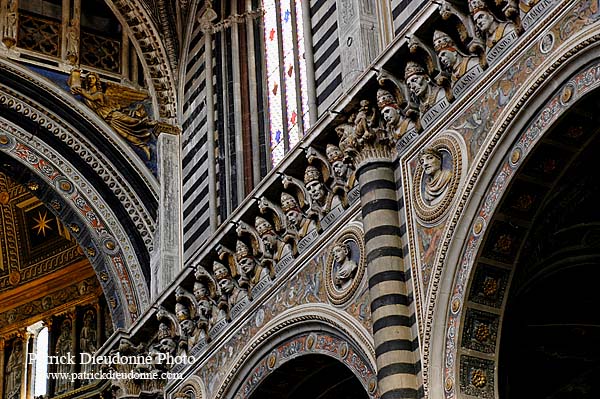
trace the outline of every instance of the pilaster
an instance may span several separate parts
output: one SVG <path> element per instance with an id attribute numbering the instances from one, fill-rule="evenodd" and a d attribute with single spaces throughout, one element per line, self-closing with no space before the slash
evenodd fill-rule
<path id="1" fill-rule="evenodd" d="M 161 123 L 157 128 L 158 137 L 157 142 L 158 176 L 160 185 L 159 210 L 154 250 L 151 259 L 151 295 L 154 300 L 175 278 L 182 268 L 182 257 L 181 253 L 182 243 L 182 226 L 181 217 L 182 213 L 181 196 L 181 181 L 180 130 L 176 127 Z"/>
<path id="2" fill-rule="evenodd" d="M 342 83 L 345 90 L 350 89 L 356 80 L 380 52 L 380 42 L 377 13 L 377 8 L 374 0 L 336 0 L 338 19 L 342 74 Z"/>

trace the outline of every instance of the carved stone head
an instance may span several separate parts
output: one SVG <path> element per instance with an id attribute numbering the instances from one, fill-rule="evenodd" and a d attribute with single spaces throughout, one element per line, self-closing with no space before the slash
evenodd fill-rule
<path id="1" fill-rule="evenodd" d="M 430 81 L 429 77 L 423 67 L 417 63 L 413 61 L 409 61 L 406 65 L 405 70 L 405 80 L 408 87 L 411 93 L 418 98 L 425 94 L 427 92 L 427 88 Z"/>
<path id="2" fill-rule="evenodd" d="M 249 247 L 242 241 L 238 239 L 236 246 L 236 255 L 235 253 L 236 260 L 242 272 L 249 276 L 253 274 L 256 264 L 255 260 L 251 255 Z"/>
<path id="3" fill-rule="evenodd" d="M 419 161 L 421 164 L 425 173 L 426 174 L 432 176 L 436 174 L 436 172 L 440 171 L 442 166 L 442 160 L 443 158 L 441 152 L 433 148 L 429 147 L 420 152 Z"/>
<path id="4" fill-rule="evenodd" d="M 218 262 L 213 262 L 213 269 L 214 275 L 221 290 L 226 296 L 232 293 L 234 289 L 234 284 L 229 271 L 224 265 Z"/>
<path id="5" fill-rule="evenodd" d="M 267 251 L 271 254 L 276 250 L 277 242 L 277 237 L 274 231 L 273 227 L 269 221 L 259 216 L 255 217 L 255 227 L 262 241 L 266 251 Z"/>
<path id="6" fill-rule="evenodd" d="M 307 190 L 312 200 L 317 202 L 321 202 L 325 200 L 326 192 L 322 180 L 321 172 L 315 167 L 310 165 L 305 169 L 304 179 L 304 183 Z"/>
<path id="7" fill-rule="evenodd" d="M 281 195 L 281 206 L 284 213 L 285 213 L 287 225 L 299 229 L 302 221 L 302 216 L 300 208 L 296 199 L 291 195 L 287 193 L 283 192 Z"/>
<path id="8" fill-rule="evenodd" d="M 328 160 L 332 167 L 334 176 L 339 180 L 346 179 L 348 170 L 348 165 L 343 162 L 344 156 L 340 148 L 332 144 L 328 144 L 326 148 L 326 155 Z"/>
<path id="9" fill-rule="evenodd" d="M 337 262 L 341 264 L 342 263 L 348 258 L 349 254 L 349 250 L 348 246 L 344 243 L 343 242 L 339 242 L 337 243 L 336 243 L 332 250 L 334 258 Z"/>

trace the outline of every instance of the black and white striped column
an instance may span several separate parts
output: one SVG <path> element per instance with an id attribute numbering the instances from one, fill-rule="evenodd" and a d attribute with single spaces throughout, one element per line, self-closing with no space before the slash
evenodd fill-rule
<path id="1" fill-rule="evenodd" d="M 413 338 L 413 327 L 415 323 L 415 309 L 412 295 L 409 295 L 410 273 L 405 273 L 403 264 L 402 235 L 405 229 L 401 227 L 398 202 L 391 151 L 386 148 L 377 146 L 376 150 L 364 147 L 356 160 L 365 235 L 366 255 L 375 349 L 378 374 L 378 385 L 381 399 L 418 398 L 424 397 L 420 374 L 420 365 L 417 342 Z"/>

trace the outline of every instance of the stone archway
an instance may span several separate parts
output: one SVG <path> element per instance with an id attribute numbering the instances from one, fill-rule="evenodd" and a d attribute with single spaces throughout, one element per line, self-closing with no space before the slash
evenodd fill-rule
<path id="1" fill-rule="evenodd" d="M 509 261 L 505 305 L 501 309 L 498 331 L 498 393 L 500 398 L 507 399 L 524 397 L 563 398 L 597 398 L 600 394 L 600 317 L 597 311 L 600 301 L 596 292 L 596 272 L 600 262 L 600 245 L 598 239 L 600 232 L 600 175 L 597 165 L 597 155 L 600 144 L 598 121 L 600 93 L 595 92 L 576 104 L 543 137 L 516 176 L 496 214 L 479 259 L 475 273 L 492 254 L 498 254 L 500 241 L 499 230 L 510 220 L 514 226 L 502 232 L 507 249 L 512 237 L 523 236 L 521 242 L 514 245 L 515 259 L 496 258 L 498 271 L 502 269 L 504 262 Z M 485 325 L 478 326 L 465 321 L 463 340 L 478 341 L 477 336 L 466 336 L 484 332 Z M 490 279 L 486 285 L 491 288 L 494 280 Z M 475 280 L 470 285 L 486 284 Z M 484 335 L 478 338 L 485 344 Z"/>
<path id="2" fill-rule="evenodd" d="M 307 398 L 334 399 L 342 398 L 349 399 L 369 399 L 368 395 L 355 375 L 342 363 L 333 358 L 324 355 L 314 354 L 309 354 L 294 359 L 282 365 L 276 369 L 262 381 L 249 397 L 251 399 L 270 398 L 293 399 Z"/>
<path id="3" fill-rule="evenodd" d="M 504 314 L 513 278 L 521 263 L 538 264 L 528 254 L 535 241 L 530 240 L 544 209 L 557 194 L 556 187 L 568 172 L 578 175 L 576 165 L 586 157 L 584 149 L 597 143 L 597 89 L 600 85 L 599 64 L 596 60 L 565 80 L 564 84 L 548 96 L 546 101 L 505 149 L 495 176 L 474 213 L 475 217 L 464 241 L 451 290 L 448 292 L 447 315 L 443 334 L 433 336 L 445 349 L 441 376 L 443 383 L 442 389 L 446 398 L 474 397 L 485 398 L 498 398 L 505 393 L 498 388 L 511 377 L 499 377 L 498 372 Z M 590 115 L 590 119 L 584 125 L 580 115 Z M 516 397 L 530 396 L 520 393 Z"/>
<path id="4" fill-rule="evenodd" d="M 329 306 L 313 304 L 309 305 L 301 305 L 279 316 L 267 324 L 250 342 L 238 357 L 232 369 L 227 372 L 227 376 L 221 384 L 217 392 L 212 395 L 216 398 L 248 398 L 267 377 L 282 366 L 298 358 L 310 355 L 324 356 L 331 359 L 347 369 L 359 383 L 367 398 L 377 398 L 377 381 L 374 363 L 374 351 L 364 330 L 350 317 Z"/>
<path id="5" fill-rule="evenodd" d="M 76 239 L 94 268 L 110 307 L 114 328 L 125 328 L 131 325 L 150 304 L 149 287 L 150 280 L 149 259 L 152 248 L 157 209 L 156 180 L 133 153 L 118 147 L 111 139 L 112 132 L 98 119 L 80 106 L 74 104 L 65 93 L 23 68 L 5 63 L 0 63 L 2 87 L 0 91 L 0 149 L 3 171 L 22 184 L 34 182 L 35 194 L 67 226 L 71 226 Z"/>
<path id="6" fill-rule="evenodd" d="M 598 59 L 593 53 L 598 37 L 584 39 L 577 38 L 561 50 L 561 56 L 547 60 L 547 68 L 531 79 L 521 90 L 522 95 L 511 103 L 511 112 L 495 123 L 493 128 L 494 140 L 490 142 L 464 197 L 471 193 L 473 198 L 460 204 L 460 216 L 466 224 L 453 234 L 443 252 L 444 266 L 435 294 L 436 302 L 430 309 L 433 329 L 426 336 L 425 360 L 427 365 L 426 375 L 428 394 L 433 397 L 458 398 L 467 397 L 498 398 L 498 357 L 502 310 L 491 316 L 476 312 L 494 310 L 493 304 L 472 306 L 472 297 L 482 291 L 506 293 L 507 284 L 496 274 L 478 272 L 480 254 L 489 237 L 502 238 L 496 246 L 500 248 L 509 246 L 507 241 L 520 242 L 519 238 L 507 240 L 500 228 L 495 228 L 494 215 L 504 205 L 507 193 L 519 169 L 528 162 L 535 148 L 557 122 L 585 97 L 600 87 Z M 476 335 L 491 344 L 486 348 L 469 342 Z M 546 85 L 550 76 L 560 84 Z M 506 297 L 502 296 L 499 307 L 503 308 Z M 480 174 L 477 186 L 472 184 Z"/>

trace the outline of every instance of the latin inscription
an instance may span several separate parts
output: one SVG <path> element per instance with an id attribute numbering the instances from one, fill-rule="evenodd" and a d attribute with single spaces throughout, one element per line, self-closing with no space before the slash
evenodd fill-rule
<path id="1" fill-rule="evenodd" d="M 413 128 L 405 133 L 398 141 L 396 145 L 396 148 L 399 153 L 403 151 L 406 147 L 418 137 L 418 132 Z"/>
<path id="2" fill-rule="evenodd" d="M 318 235 L 316 229 L 312 229 L 303 239 L 301 239 L 298 245 L 299 252 L 303 252 L 312 242 Z"/>
<path id="3" fill-rule="evenodd" d="M 249 300 L 246 296 L 243 300 L 234 305 L 234 306 L 231 310 L 231 317 L 232 319 L 236 317 L 246 306 L 249 302 Z"/>
<path id="4" fill-rule="evenodd" d="M 531 9 L 529 11 L 522 20 L 523 29 L 528 30 L 532 26 L 535 21 L 539 19 L 544 15 L 555 5 L 560 1 L 558 0 L 543 0 L 537 4 Z"/>
<path id="5" fill-rule="evenodd" d="M 467 71 L 455 84 L 453 88 L 453 93 L 455 97 L 459 96 L 484 72 L 480 65 L 476 65 Z"/>
<path id="6" fill-rule="evenodd" d="M 447 99 L 443 99 L 437 103 L 430 109 L 425 113 L 421 119 L 422 124 L 424 129 L 428 128 L 433 122 L 441 116 L 443 112 L 449 105 Z"/>
<path id="7" fill-rule="evenodd" d="M 276 270 L 276 274 L 278 274 L 284 270 L 292 263 L 293 259 L 292 255 L 289 253 L 283 257 L 276 265 L 275 270 Z"/>
<path id="8" fill-rule="evenodd" d="M 322 219 L 321 224 L 323 228 L 323 229 L 327 229 L 330 225 L 334 223 L 337 218 L 342 214 L 343 210 L 342 206 L 338 205 L 337 207 L 333 209 Z"/>
<path id="9" fill-rule="evenodd" d="M 497 60 L 508 50 L 517 39 L 517 33 L 513 31 L 509 34 L 500 40 L 489 52 L 486 56 L 489 64 L 493 64 Z"/>

